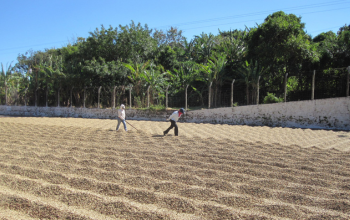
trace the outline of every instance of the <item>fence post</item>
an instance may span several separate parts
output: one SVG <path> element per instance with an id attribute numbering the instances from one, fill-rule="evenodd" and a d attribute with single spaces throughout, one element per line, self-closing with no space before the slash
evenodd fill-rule
<path id="1" fill-rule="evenodd" d="M 27 106 L 27 94 L 28 86 L 25 90 L 25 106 Z"/>
<path id="2" fill-rule="evenodd" d="M 130 85 L 129 94 L 129 101 L 130 103 L 129 108 L 130 110 L 132 106 L 131 93 L 132 89 L 132 85 Z"/>
<path id="3" fill-rule="evenodd" d="M 60 88 L 58 88 L 58 100 L 57 107 L 60 107 Z"/>
<path id="4" fill-rule="evenodd" d="M 86 96 L 86 87 L 84 87 L 84 91 L 83 100 L 83 108 L 86 108 L 85 104 Z"/>
<path id="5" fill-rule="evenodd" d="M 187 90 L 189 85 L 187 83 L 185 91 L 185 110 L 187 111 L 188 104 L 187 99 Z"/>
<path id="6" fill-rule="evenodd" d="M 166 111 L 168 108 L 168 91 L 169 85 L 167 85 L 166 92 Z"/>
<path id="7" fill-rule="evenodd" d="M 288 73 L 285 74 L 284 85 L 284 102 L 286 102 L 287 92 L 287 83 Z"/>
<path id="8" fill-rule="evenodd" d="M 233 107 L 233 91 L 235 79 L 234 78 L 231 84 L 231 107 Z"/>
<path id="9" fill-rule="evenodd" d="M 46 90 L 46 107 L 48 107 L 48 89 L 49 87 L 47 85 Z"/>
<path id="10" fill-rule="evenodd" d="M 72 86 L 70 94 L 70 106 L 72 109 L 73 98 L 72 100 L 73 96 L 72 98 L 72 94 L 74 87 L 75 86 Z"/>
<path id="11" fill-rule="evenodd" d="M 115 109 L 115 106 L 116 102 L 115 104 L 116 96 L 116 90 L 117 86 L 114 86 L 113 93 L 113 104 L 112 108 Z"/>
<path id="12" fill-rule="evenodd" d="M 348 66 L 347 71 L 348 69 L 347 79 L 346 94 L 347 97 L 349 97 L 349 93 L 350 79 L 350 66 Z"/>
<path id="13" fill-rule="evenodd" d="M 208 89 L 209 92 L 208 97 L 208 109 L 210 109 L 211 97 L 211 90 L 212 82 L 210 82 Z"/>
<path id="14" fill-rule="evenodd" d="M 314 96 L 315 84 L 315 78 L 316 70 L 313 71 L 312 84 L 312 89 L 311 100 L 314 100 Z"/>
<path id="15" fill-rule="evenodd" d="M 259 83 L 261 76 L 258 77 L 257 86 L 257 91 L 256 104 L 259 105 Z"/>
<path id="16" fill-rule="evenodd" d="M 37 90 L 39 89 L 38 86 L 35 90 L 35 107 L 37 107 Z"/>
<path id="17" fill-rule="evenodd" d="M 147 93 L 147 106 L 149 109 L 150 105 L 150 101 L 149 92 L 150 86 L 148 86 Z"/>
<path id="18" fill-rule="evenodd" d="M 19 99 L 19 95 L 18 92 L 19 92 L 18 89 L 19 91 L 18 86 L 19 88 L 18 83 L 18 79 L 17 81 L 16 94 L 16 103 L 15 103 L 17 107 L 18 105 Z"/>
<path id="19" fill-rule="evenodd" d="M 100 94 L 102 86 L 101 85 L 98 89 L 98 107 L 97 107 L 99 110 L 100 106 Z"/>
<path id="20" fill-rule="evenodd" d="M 7 90 L 8 92 L 7 85 L 5 85 L 5 86 L 5 105 L 8 105 Z"/>

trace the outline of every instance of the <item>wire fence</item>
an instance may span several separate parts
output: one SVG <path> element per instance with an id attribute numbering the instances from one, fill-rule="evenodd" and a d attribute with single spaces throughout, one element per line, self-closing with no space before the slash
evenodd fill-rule
<path id="1" fill-rule="evenodd" d="M 156 105 L 170 108 L 185 107 L 190 109 L 203 108 L 209 108 L 240 106 L 272 103 L 266 97 L 272 96 L 276 98 L 274 102 L 284 102 L 308 100 L 342 97 L 349 97 L 349 85 L 350 67 L 326 70 L 302 72 L 294 75 L 287 75 L 277 81 L 281 84 L 277 86 L 270 86 L 265 82 L 260 82 L 254 87 L 241 81 L 233 82 L 226 82 L 220 87 L 207 87 L 199 92 L 190 87 L 187 90 L 187 106 L 185 106 L 186 102 L 185 88 L 176 94 L 165 94 L 161 95 L 151 90 L 144 91 L 141 95 L 136 93 L 132 87 L 123 86 L 87 87 L 83 88 L 73 87 L 62 87 L 57 89 L 45 88 L 40 88 L 8 87 L 0 86 L 0 105 L 19 106 L 60 107 L 91 108 L 114 108 L 124 103 L 128 108 L 145 108 Z"/>

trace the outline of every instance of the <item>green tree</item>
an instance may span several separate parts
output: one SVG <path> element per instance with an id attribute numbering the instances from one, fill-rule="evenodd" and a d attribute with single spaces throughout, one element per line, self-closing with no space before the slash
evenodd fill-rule
<path id="1" fill-rule="evenodd" d="M 218 50 L 226 55 L 227 61 L 227 69 L 233 70 L 237 69 L 244 58 L 247 54 L 247 46 L 246 39 L 248 35 L 248 30 L 235 30 L 233 31 L 229 30 L 231 31 L 222 32 L 220 31 L 220 42 L 218 46 Z"/>
<path id="2" fill-rule="evenodd" d="M 123 63 L 123 64 L 130 72 L 131 73 L 127 76 L 129 80 L 129 81 L 133 86 L 133 91 L 135 91 L 136 98 L 142 99 L 144 98 L 144 94 L 145 80 L 142 76 L 142 74 L 146 74 L 145 73 L 151 64 L 151 61 L 148 61 L 144 63 L 136 63 L 138 62 L 130 63 Z"/>
<path id="3" fill-rule="evenodd" d="M 3 86 L 4 90 L 5 104 L 8 105 L 9 103 L 8 96 L 9 82 L 11 78 L 12 74 L 12 63 L 9 65 L 4 69 L 4 66 L 2 62 L 1 65 L 1 80 L 4 87 Z"/>
<path id="4" fill-rule="evenodd" d="M 201 63 L 205 65 L 213 54 L 216 46 L 218 43 L 216 37 L 212 34 L 210 33 L 209 35 L 204 33 L 200 34 L 202 35 L 196 35 L 193 41 L 191 46 L 193 45 L 193 52 L 194 60 L 199 63 Z"/>
<path id="5" fill-rule="evenodd" d="M 208 86 L 211 87 L 211 85 L 215 85 L 214 91 L 213 89 L 209 89 L 209 105 L 208 103 L 209 107 L 211 102 L 212 103 L 216 106 L 217 106 L 217 102 L 218 96 L 217 96 L 220 85 L 222 85 L 224 74 L 225 76 L 225 65 L 227 61 L 226 56 L 221 54 L 217 54 L 217 55 L 211 57 L 210 61 L 209 59 L 206 65 L 202 64 L 200 64 L 201 69 L 203 74 L 202 76 L 202 80 L 207 82 Z M 213 90 L 214 92 L 214 96 L 211 95 Z"/>
<path id="6" fill-rule="evenodd" d="M 238 72 L 240 77 L 239 81 L 244 82 L 246 85 L 246 102 L 248 106 L 251 103 L 256 103 L 257 99 L 257 86 L 260 81 L 261 77 L 262 77 L 266 70 L 266 68 L 260 66 L 258 62 L 259 61 L 250 61 L 252 62 L 245 61 L 245 62 L 239 69 L 238 67 Z M 252 95 L 252 102 L 250 102 L 249 93 L 249 88 L 251 85 L 253 90 Z"/>
<path id="7" fill-rule="evenodd" d="M 319 34 L 314 38 L 313 39 L 314 44 L 315 42 L 320 58 L 317 66 L 318 67 L 314 66 L 314 69 L 327 69 L 337 64 L 333 63 L 336 61 L 336 55 L 338 51 L 337 38 L 336 34 L 334 32 L 330 31 L 328 32 Z M 307 64 L 305 65 L 309 65 L 311 64 Z"/>
<path id="8" fill-rule="evenodd" d="M 187 61 L 189 62 L 183 62 L 178 64 L 178 68 L 174 68 L 173 70 L 174 74 L 172 76 L 173 81 L 175 81 L 178 87 L 185 90 L 185 107 L 187 110 L 187 102 L 188 92 L 187 90 L 190 85 L 194 91 L 198 91 L 197 90 L 193 85 L 193 81 L 199 80 L 199 69 L 198 64 L 192 61 Z M 203 101 L 202 96 L 200 96 L 201 98 L 202 103 Z"/>
<path id="9" fill-rule="evenodd" d="M 163 70 L 165 69 L 161 66 L 156 66 L 152 63 L 150 63 L 149 68 L 144 71 L 140 71 L 140 78 L 142 78 L 145 83 L 145 87 L 149 87 L 149 92 L 153 98 L 153 100 L 156 93 L 157 95 L 157 100 L 159 100 L 159 98 L 163 98 L 164 94 L 164 88 L 167 83 L 165 82 L 168 80 L 167 76 L 170 73 Z"/>
<path id="10" fill-rule="evenodd" d="M 338 58 L 338 62 L 337 62 L 339 66 L 350 66 L 350 25 L 344 25 L 344 26 L 340 28 L 337 34 L 338 36 L 338 51 L 339 49 Z"/>
<path id="11" fill-rule="evenodd" d="M 120 24 L 116 45 L 120 55 L 120 61 L 127 63 L 136 63 L 134 62 L 141 63 L 153 59 L 155 55 L 157 47 L 157 40 L 152 37 L 152 30 L 150 30 L 146 24 L 143 28 L 139 22 L 136 26 L 133 20 L 130 25 L 122 26 Z"/>
<path id="12" fill-rule="evenodd" d="M 270 81 L 271 84 L 279 85 L 279 90 L 283 89 L 283 77 L 285 73 L 289 73 L 289 75 L 296 74 L 300 71 L 304 60 L 308 60 L 311 62 L 318 62 L 318 54 L 315 45 L 310 43 L 309 37 L 304 30 L 305 24 L 301 22 L 301 18 L 296 16 L 293 14 L 286 14 L 281 11 L 272 14 L 265 19 L 264 23 L 249 31 L 248 44 L 248 60 L 259 60 L 263 66 L 270 66 L 270 73 L 265 76 L 270 78 L 265 81 Z"/>
<path id="13" fill-rule="evenodd" d="M 91 35 L 86 39 L 79 39 L 84 41 L 82 44 L 77 44 L 80 48 L 81 52 L 80 55 L 86 60 L 92 60 L 93 58 L 97 59 L 101 56 L 107 63 L 114 60 L 118 60 L 120 56 L 117 46 L 118 32 L 117 28 L 113 28 L 110 26 L 107 30 L 102 24 L 100 29 L 96 28 L 94 31 L 89 33 Z"/>

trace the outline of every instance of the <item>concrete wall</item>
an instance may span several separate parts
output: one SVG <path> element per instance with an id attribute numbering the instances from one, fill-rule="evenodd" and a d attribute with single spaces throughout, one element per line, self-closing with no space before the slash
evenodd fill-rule
<path id="1" fill-rule="evenodd" d="M 181 121 L 185 122 L 208 123 L 220 123 L 242 125 L 273 126 L 284 127 L 314 128 L 350 130 L 350 97 L 345 97 L 341 98 L 336 98 L 316 100 L 269 104 L 234 107 L 188 111 Z M 98 118 L 111 119 L 116 118 L 117 109 L 98 109 L 78 108 L 56 107 L 48 107 L 0 106 L 0 114 L 4 115 L 21 116 L 35 116 L 58 117 L 69 117 Z M 130 110 L 126 109 L 127 119 L 144 120 L 152 120 L 156 121 L 165 120 L 173 111 L 160 111 Z"/>

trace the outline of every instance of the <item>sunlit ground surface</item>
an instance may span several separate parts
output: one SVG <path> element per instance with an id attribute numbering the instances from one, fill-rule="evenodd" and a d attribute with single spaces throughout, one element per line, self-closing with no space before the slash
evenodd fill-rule
<path id="1" fill-rule="evenodd" d="M 341 131 L 223 125 L 179 123 L 179 136 L 175 137 L 172 130 L 166 137 L 161 134 L 169 126 L 170 122 L 128 121 L 134 128 L 128 124 L 128 133 L 122 130 L 115 132 L 116 120 L 60 118 L 0 117 L 0 219 L 38 219 L 42 218 L 61 219 L 233 219 L 282 219 L 350 219 L 350 132 Z"/>

